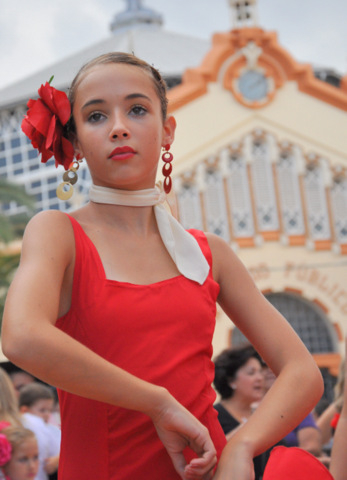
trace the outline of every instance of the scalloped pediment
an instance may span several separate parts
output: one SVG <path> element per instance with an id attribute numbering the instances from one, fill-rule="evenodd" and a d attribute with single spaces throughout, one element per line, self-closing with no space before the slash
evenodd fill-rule
<path id="1" fill-rule="evenodd" d="M 182 84 L 169 92 L 170 110 L 172 112 L 207 93 L 209 83 L 220 81 L 225 88 L 231 90 L 236 98 L 242 103 L 242 98 L 238 97 L 238 93 L 233 86 L 233 81 L 239 77 L 243 69 L 255 67 L 263 71 L 266 77 L 271 79 L 273 86 L 269 101 L 273 100 L 285 83 L 291 81 L 296 82 L 298 90 L 347 112 L 347 76 L 342 79 L 340 89 L 314 77 L 311 65 L 298 63 L 279 43 L 275 32 L 267 32 L 260 28 L 243 28 L 225 33 L 218 33 L 214 35 L 211 49 L 207 54 L 199 67 L 186 70 Z M 251 108 L 258 108 L 264 105 L 255 103 L 249 104 L 243 102 L 247 106 Z"/>

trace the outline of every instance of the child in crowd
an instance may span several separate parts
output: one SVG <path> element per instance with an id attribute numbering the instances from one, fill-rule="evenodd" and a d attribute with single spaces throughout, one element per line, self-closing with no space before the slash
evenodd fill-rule
<path id="1" fill-rule="evenodd" d="M 20 390 L 26 385 L 35 381 L 35 378 L 27 372 L 24 371 L 19 369 L 17 369 L 9 373 L 10 378 L 13 384 L 17 397 L 19 397 Z"/>
<path id="2" fill-rule="evenodd" d="M 31 430 L 34 431 L 38 441 L 40 466 L 37 480 L 46 480 L 48 475 L 56 472 L 58 468 L 60 447 L 61 433 L 59 428 L 49 423 L 50 417 L 53 411 L 54 405 L 54 395 L 51 388 L 39 382 L 34 382 L 25 386 L 20 390 L 19 401 L 19 408 L 22 415 L 22 420 L 24 425 Z"/>
<path id="3" fill-rule="evenodd" d="M 7 296 L 2 331 L 2 348 L 8 359 L 47 383 L 58 387 L 62 419 L 62 439 L 59 473 L 64 480 L 176 480 L 180 479 L 251 480 L 254 476 L 252 459 L 293 429 L 318 401 L 323 391 L 323 381 L 314 360 L 290 325 L 256 288 L 250 275 L 227 243 L 218 236 L 193 230 L 187 232 L 162 206 L 171 187 L 172 155 L 170 148 L 174 140 L 176 121 L 168 112 L 165 84 L 157 69 L 136 57 L 118 51 L 95 58 L 80 70 L 69 89 L 69 99 L 48 83 L 40 88 L 40 100 L 29 100 L 29 110 L 21 125 L 35 147 L 39 148 L 44 162 L 54 154 L 56 163 L 65 166 L 64 181 L 58 191 L 61 198 L 68 199 L 81 161 L 85 158 L 93 181 L 88 204 L 68 215 L 59 211 L 41 212 L 29 222 L 24 236 L 20 266 Z M 215 325 L 216 301 L 248 339 L 277 376 L 274 386 L 245 425 L 227 443 L 214 409 L 212 339 Z M 156 186 L 158 163 L 162 148 L 164 184 L 164 192 Z"/>
<path id="4" fill-rule="evenodd" d="M 39 467 L 38 452 L 38 445 L 35 435 L 31 430 L 21 427 L 14 427 L 6 422 L 1 422 L 0 427 L 0 479 L 13 480 L 35 480 Z"/>

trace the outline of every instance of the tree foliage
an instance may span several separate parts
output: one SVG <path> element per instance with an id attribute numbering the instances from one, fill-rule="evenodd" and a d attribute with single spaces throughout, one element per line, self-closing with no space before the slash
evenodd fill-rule
<path id="1" fill-rule="evenodd" d="M 23 234 L 26 225 L 34 211 L 35 207 L 35 199 L 29 195 L 28 195 L 23 186 L 9 182 L 4 178 L 0 178 L 0 241 L 7 243 L 16 238 L 20 238 Z M 23 212 L 16 215 L 6 216 L 4 212 L 4 206 L 11 202 L 15 202 L 25 208 Z"/>
<path id="2" fill-rule="evenodd" d="M 5 178 L 0 178 L 0 322 L 2 321 L 3 311 L 5 301 L 8 289 L 19 263 L 20 254 L 15 248 L 12 252 L 8 247 L 8 244 L 15 239 L 20 239 L 23 235 L 25 227 L 30 218 L 34 212 L 35 206 L 35 199 L 26 193 L 25 189 L 21 186 L 8 182 Z M 10 216 L 5 215 L 4 205 L 14 202 L 24 207 L 23 212 L 19 214 Z"/>

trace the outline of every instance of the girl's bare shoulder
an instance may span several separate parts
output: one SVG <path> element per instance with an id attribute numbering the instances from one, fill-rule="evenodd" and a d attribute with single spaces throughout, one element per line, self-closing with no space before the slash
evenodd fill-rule
<path id="1" fill-rule="evenodd" d="M 217 235 L 209 232 L 205 232 L 206 237 L 211 250 L 212 255 L 214 262 L 219 262 L 219 261 L 223 262 L 223 258 L 225 261 L 225 256 L 231 260 L 237 257 L 234 251 L 230 245 L 223 239 Z"/>
<path id="2" fill-rule="evenodd" d="M 60 211 L 54 210 L 47 210 L 38 213 L 31 218 L 26 227 L 23 238 L 23 250 L 28 249 L 33 250 L 38 248 L 46 250 L 54 249 L 58 250 L 71 247 L 73 245 L 74 241 L 73 229 L 68 215 Z"/>
<path id="3" fill-rule="evenodd" d="M 28 227 L 30 225 L 40 226 L 42 224 L 46 224 L 52 222 L 53 222 L 53 224 L 62 222 L 67 221 L 69 221 L 68 215 L 65 213 L 61 211 L 57 210 L 45 210 L 37 213 L 32 217 L 28 223 Z"/>

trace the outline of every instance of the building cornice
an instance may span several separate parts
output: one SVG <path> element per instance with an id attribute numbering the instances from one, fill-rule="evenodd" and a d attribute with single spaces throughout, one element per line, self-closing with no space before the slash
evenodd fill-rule
<path id="1" fill-rule="evenodd" d="M 208 83 L 218 81 L 222 69 L 226 62 L 230 62 L 228 69 L 224 72 L 224 76 L 229 75 L 232 69 L 240 70 L 241 66 L 246 66 L 247 58 L 240 52 L 252 41 L 261 51 L 258 60 L 259 66 L 265 68 L 271 75 L 278 90 L 287 81 L 297 82 L 298 90 L 347 112 L 347 75 L 342 78 L 340 88 L 331 85 L 315 77 L 311 65 L 298 63 L 278 42 L 276 32 L 269 32 L 259 28 L 243 28 L 224 33 L 218 33 L 213 36 L 212 47 L 203 60 L 199 67 L 186 70 L 184 74 L 182 84 L 169 91 L 169 111 L 172 112 L 205 94 L 208 88 Z"/>

